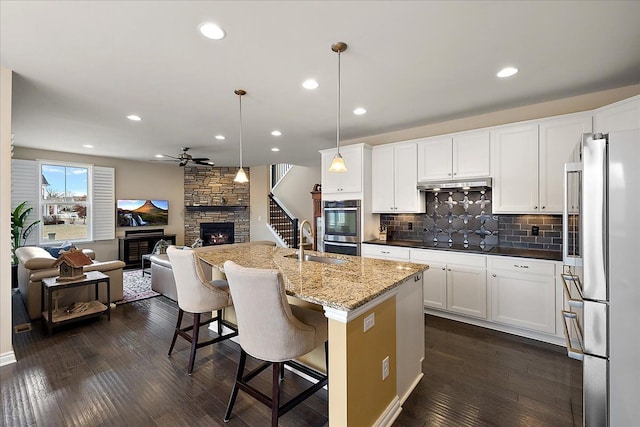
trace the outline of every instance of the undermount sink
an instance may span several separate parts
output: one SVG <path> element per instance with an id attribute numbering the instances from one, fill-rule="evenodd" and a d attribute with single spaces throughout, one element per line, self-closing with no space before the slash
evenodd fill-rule
<path id="1" fill-rule="evenodd" d="M 337 258 L 324 257 L 308 254 L 304 254 L 304 261 L 316 262 L 328 264 L 333 264 L 337 265 L 342 264 L 346 262 L 346 260 Z M 292 254 L 286 255 L 283 257 L 294 259 L 298 259 L 298 253 L 294 253 Z"/>

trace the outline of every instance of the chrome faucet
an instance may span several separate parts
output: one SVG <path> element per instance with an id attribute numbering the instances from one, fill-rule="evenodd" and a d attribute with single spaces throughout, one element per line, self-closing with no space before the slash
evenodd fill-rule
<path id="1" fill-rule="evenodd" d="M 308 220 L 304 220 L 300 223 L 299 232 L 300 236 L 299 237 L 299 248 L 298 255 L 299 261 L 303 261 L 304 259 L 304 249 L 303 245 L 304 235 L 304 224 L 308 225 L 309 231 L 310 236 L 311 235 L 312 239 L 312 241 L 314 237 L 312 228 L 310 223 Z"/>

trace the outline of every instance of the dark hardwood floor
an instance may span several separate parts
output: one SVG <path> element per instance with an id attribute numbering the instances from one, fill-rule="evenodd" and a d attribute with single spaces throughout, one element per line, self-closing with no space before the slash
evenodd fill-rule
<path id="1" fill-rule="evenodd" d="M 18 362 L 0 369 L 3 426 L 262 426 L 269 423 L 269 409 L 240 392 L 232 418 L 227 425 L 222 421 L 237 366 L 237 344 L 227 341 L 198 350 L 193 376 L 186 375 L 189 351 L 187 342 L 179 338 L 171 358 L 166 355 L 177 316 L 177 304 L 163 296 L 117 306 L 109 323 L 104 317 L 56 330 L 51 338 L 46 337 L 37 321 L 28 332 L 14 333 L 13 342 Z M 547 426 L 581 425 L 581 365 L 567 358 L 560 348 L 426 315 L 424 378 L 404 405 L 395 426 L 429 426 L 524 425 Z M 327 426 L 327 392 L 322 390 L 281 418 L 280 426 Z M 283 388 L 284 397 L 288 398 L 306 385 L 304 381 L 288 373 Z M 26 322 L 19 295 L 14 295 L 14 326 Z M 269 370 L 257 378 L 267 394 L 269 389 L 270 374 Z"/>

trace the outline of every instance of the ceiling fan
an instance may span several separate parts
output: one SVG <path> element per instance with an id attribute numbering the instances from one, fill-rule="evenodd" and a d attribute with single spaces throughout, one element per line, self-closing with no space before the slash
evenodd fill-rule
<path id="1" fill-rule="evenodd" d="M 182 153 L 177 157 L 169 155 L 163 154 L 164 158 L 165 157 L 171 158 L 165 160 L 172 161 L 177 161 L 181 167 L 186 166 L 190 162 L 200 165 L 210 166 L 214 166 L 214 162 L 210 161 L 209 158 L 201 157 L 193 157 L 188 153 L 189 147 L 182 147 Z"/>

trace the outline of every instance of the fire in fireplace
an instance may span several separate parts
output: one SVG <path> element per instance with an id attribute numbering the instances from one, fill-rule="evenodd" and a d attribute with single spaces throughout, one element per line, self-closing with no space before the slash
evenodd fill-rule
<path id="1" fill-rule="evenodd" d="M 221 223 L 200 223 L 200 237 L 203 242 L 203 246 L 217 245 L 234 243 L 234 222 L 225 222 Z"/>

